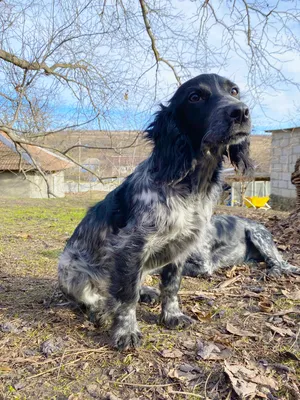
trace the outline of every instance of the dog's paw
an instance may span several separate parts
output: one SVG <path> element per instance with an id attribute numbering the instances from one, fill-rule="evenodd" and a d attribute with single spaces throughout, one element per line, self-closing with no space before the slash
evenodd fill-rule
<path id="1" fill-rule="evenodd" d="M 120 351 L 126 350 L 130 348 L 134 348 L 138 347 L 141 343 L 142 336 L 141 332 L 137 330 L 132 332 L 125 332 L 121 330 L 114 332 L 113 337 L 113 346 Z"/>
<path id="2" fill-rule="evenodd" d="M 284 275 L 300 275 L 300 268 L 292 265 L 287 262 L 283 262 L 282 264 L 281 262 L 281 273 Z"/>
<path id="3" fill-rule="evenodd" d="M 147 286 L 143 286 L 140 290 L 140 297 L 139 301 L 142 303 L 145 303 L 153 305 L 158 304 L 160 300 L 160 293 L 158 289 Z"/>
<path id="4" fill-rule="evenodd" d="M 273 267 L 268 270 L 267 269 L 267 274 L 268 278 L 278 278 L 282 275 L 282 271 L 280 267 L 275 266 Z"/>
<path id="5" fill-rule="evenodd" d="M 279 277 L 283 275 L 300 275 L 300 268 L 292 265 L 285 261 L 284 261 L 279 264 L 274 265 L 267 271 L 267 275 L 270 277 L 274 277 L 275 278 Z"/>
<path id="6" fill-rule="evenodd" d="M 182 313 L 173 315 L 168 313 L 162 313 L 160 317 L 160 324 L 163 325 L 169 329 L 184 328 L 186 328 L 191 325 L 195 323 L 195 321 L 190 317 Z"/>

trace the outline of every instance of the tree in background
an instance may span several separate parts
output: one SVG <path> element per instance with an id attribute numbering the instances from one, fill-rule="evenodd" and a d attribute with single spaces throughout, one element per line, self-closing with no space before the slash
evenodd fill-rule
<path id="1" fill-rule="evenodd" d="M 300 55 L 300 9 L 297 0 L 284 1 L 244 0 L 46 0 L 1 0 L 0 5 L 0 130 L 5 131 L 16 144 L 30 143 L 38 137 L 43 137 L 67 129 L 113 129 L 119 126 L 120 118 L 127 129 L 141 127 L 156 101 L 165 99 L 181 82 L 199 73 L 213 71 L 221 73 L 232 65 L 241 64 L 244 68 L 238 74 L 246 79 L 249 103 L 262 102 L 265 91 L 274 92 L 289 88 L 299 91 L 300 85 L 288 72 L 289 60 L 293 60 Z M 61 150 L 52 144 L 51 148 L 73 159 L 68 149 Z M 89 147 L 83 144 L 75 145 Z"/>

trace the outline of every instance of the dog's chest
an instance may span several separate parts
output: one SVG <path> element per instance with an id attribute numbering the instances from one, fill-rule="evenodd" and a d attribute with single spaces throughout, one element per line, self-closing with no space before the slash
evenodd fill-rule
<path id="1" fill-rule="evenodd" d="M 197 198 L 191 200 L 187 202 L 185 202 L 180 199 L 173 199 L 171 198 L 167 207 L 163 207 L 161 219 L 163 223 L 162 224 L 158 223 L 158 235 L 166 235 L 169 240 L 175 240 L 177 237 L 180 241 L 181 238 L 190 236 L 195 230 L 199 230 L 201 227 L 201 219 L 200 204 Z"/>
<path id="2" fill-rule="evenodd" d="M 184 254 L 188 254 L 189 250 L 198 239 L 205 228 L 209 214 L 204 208 L 204 203 L 197 197 L 187 200 L 180 198 L 173 198 L 171 197 L 166 204 L 158 204 L 153 211 L 154 222 L 156 229 L 147 239 L 144 251 L 144 255 L 146 262 L 148 268 L 155 268 L 176 260 L 180 256 L 184 257 Z"/>

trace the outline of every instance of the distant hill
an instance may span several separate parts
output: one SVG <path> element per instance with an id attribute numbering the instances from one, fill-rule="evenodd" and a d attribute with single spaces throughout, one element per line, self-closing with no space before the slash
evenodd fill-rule
<path id="1" fill-rule="evenodd" d="M 66 179 L 78 179 L 79 172 L 83 181 L 93 179 L 87 172 L 84 167 L 95 172 L 101 177 L 124 177 L 131 173 L 137 164 L 144 160 L 148 155 L 151 149 L 151 144 L 143 139 L 143 133 L 136 131 L 105 131 L 96 130 L 92 131 L 63 131 L 43 137 L 41 141 L 45 144 L 61 151 L 65 151 L 71 149 L 67 154 L 73 158 L 83 166 L 80 170 L 79 166 L 66 172 Z"/>
<path id="2" fill-rule="evenodd" d="M 83 168 L 76 167 L 67 171 L 66 178 L 78 180 L 79 174 L 81 180 L 94 180 L 90 174 L 86 172 L 85 168 L 92 170 L 102 177 L 124 177 L 131 173 L 135 166 L 147 157 L 151 149 L 151 144 L 144 139 L 142 132 L 134 131 L 102 131 L 98 130 L 90 131 L 64 131 L 50 135 L 40 139 L 43 143 L 59 150 L 64 151 L 74 146 L 87 146 L 96 148 L 75 147 L 67 153 L 78 162 L 83 165 Z M 256 171 L 267 175 L 270 174 L 271 157 L 271 135 L 251 135 L 251 155 L 257 168 Z M 226 167 L 230 166 L 226 162 Z"/>

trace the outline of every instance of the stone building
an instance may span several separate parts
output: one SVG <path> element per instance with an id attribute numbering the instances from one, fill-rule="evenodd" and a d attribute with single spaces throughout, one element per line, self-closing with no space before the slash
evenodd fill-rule
<path id="1" fill-rule="evenodd" d="M 270 131 L 272 134 L 271 159 L 271 203 L 273 208 L 278 208 L 284 210 L 288 210 L 294 208 L 296 205 L 296 191 L 294 186 L 291 181 L 291 175 L 294 170 L 296 162 L 300 155 L 300 127 L 296 127 L 282 130 L 284 129 Z"/>
<path id="2" fill-rule="evenodd" d="M 36 198 L 65 197 L 64 172 L 67 169 L 75 165 L 68 160 L 38 146 L 30 145 L 16 146 L 5 133 L 0 132 L 0 196 L 6 197 L 23 198 Z"/>

